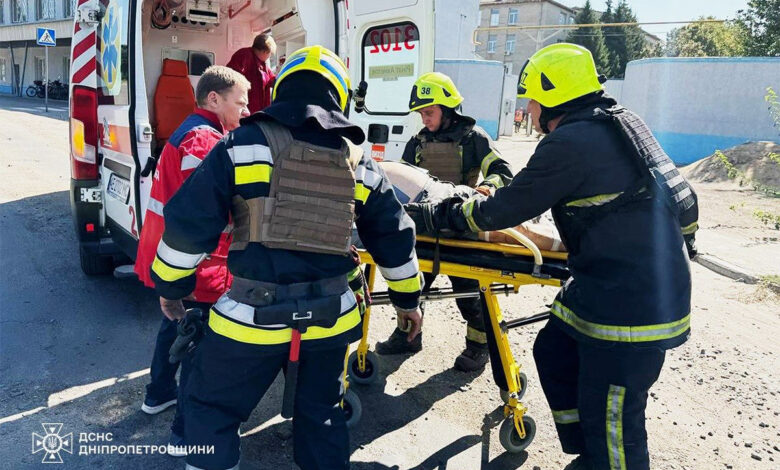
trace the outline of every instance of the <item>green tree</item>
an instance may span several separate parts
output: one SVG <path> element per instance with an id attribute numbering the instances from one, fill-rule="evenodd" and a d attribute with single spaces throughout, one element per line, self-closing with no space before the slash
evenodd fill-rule
<path id="1" fill-rule="evenodd" d="M 738 22 L 746 29 L 745 53 L 752 56 L 780 56 L 780 0 L 749 0 L 748 9 L 738 11 Z"/>
<path id="2" fill-rule="evenodd" d="M 575 29 L 568 35 L 567 42 L 578 44 L 583 46 L 591 51 L 598 72 L 607 76 L 612 76 L 609 60 L 609 56 L 600 27 L 580 27 Z M 584 7 L 578 14 L 575 19 L 576 24 L 594 24 L 599 23 L 596 15 L 592 9 L 589 0 L 587 0 Z"/>
<path id="3" fill-rule="evenodd" d="M 672 30 L 667 37 L 666 55 L 674 57 L 703 57 L 726 56 L 740 56 L 745 54 L 745 41 L 746 33 L 744 27 L 737 23 L 691 23 L 683 27 Z M 715 18 L 711 17 L 700 17 L 699 20 L 711 20 Z"/>
<path id="4" fill-rule="evenodd" d="M 648 56 L 648 53 L 643 32 L 639 26 L 633 26 L 608 27 L 603 29 L 606 46 L 608 50 L 610 65 L 612 76 L 623 78 L 627 62 Z M 613 10 L 612 0 L 608 0 L 606 12 L 601 16 L 601 22 L 605 24 L 612 23 L 629 23 L 637 21 L 636 17 L 626 0 L 619 0 L 617 7 Z"/>

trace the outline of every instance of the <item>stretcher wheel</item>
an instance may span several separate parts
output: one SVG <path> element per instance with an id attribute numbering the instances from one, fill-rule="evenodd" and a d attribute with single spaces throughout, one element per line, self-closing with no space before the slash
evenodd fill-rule
<path id="1" fill-rule="evenodd" d="M 526 373 L 520 372 L 519 377 L 519 382 L 518 401 L 522 400 L 527 390 L 527 378 Z M 506 405 L 509 401 L 509 392 L 506 390 L 500 389 L 500 395 L 502 400 Z"/>
<path id="2" fill-rule="evenodd" d="M 362 406 L 359 396 L 353 391 L 348 389 L 343 397 L 342 404 L 342 408 L 345 415 L 347 428 L 352 428 L 357 425 L 361 418 L 362 414 Z"/>
<path id="3" fill-rule="evenodd" d="M 377 355 L 373 351 L 368 351 L 365 360 L 365 369 L 362 373 L 358 367 L 357 351 L 353 351 L 349 357 L 348 362 L 348 370 L 350 383 L 351 382 L 363 385 L 374 383 L 379 376 L 378 364 L 379 360 Z"/>
<path id="4" fill-rule="evenodd" d="M 499 431 L 499 439 L 501 444 L 508 453 L 518 453 L 526 449 L 534 439 L 536 431 L 536 426 L 534 421 L 530 416 L 524 415 L 522 421 L 527 435 L 521 439 L 514 425 L 514 420 L 512 416 L 505 419 L 502 424 Z"/>

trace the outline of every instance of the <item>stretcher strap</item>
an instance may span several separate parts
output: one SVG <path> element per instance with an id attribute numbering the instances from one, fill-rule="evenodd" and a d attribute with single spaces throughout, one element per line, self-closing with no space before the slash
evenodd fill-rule
<path id="1" fill-rule="evenodd" d="M 440 269 L 440 243 L 439 234 L 437 230 L 436 234 L 434 250 L 434 254 L 431 274 L 433 279 L 438 276 Z"/>

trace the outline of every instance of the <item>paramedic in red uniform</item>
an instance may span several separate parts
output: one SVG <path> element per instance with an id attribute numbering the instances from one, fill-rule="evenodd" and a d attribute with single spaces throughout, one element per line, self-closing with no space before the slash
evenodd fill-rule
<path id="1" fill-rule="evenodd" d="M 266 34 L 256 36 L 251 47 L 242 48 L 234 53 L 227 65 L 229 67 L 244 75 L 252 85 L 249 94 L 249 113 L 254 113 L 268 107 L 271 102 L 271 90 L 276 80 L 274 72 L 268 67 L 267 62 L 270 57 L 276 53 L 276 45 L 272 37 Z"/>
<path id="2" fill-rule="evenodd" d="M 250 83 L 245 77 L 231 69 L 223 66 L 211 66 L 202 74 L 196 89 L 197 108 L 194 113 L 188 116 L 172 135 L 165 145 L 155 172 L 148 206 L 141 233 L 134 271 L 146 286 L 154 288 L 154 284 L 150 276 L 150 271 L 164 228 L 163 207 L 227 131 L 239 127 L 239 119 L 249 115 L 247 106 Z M 177 403 L 178 394 L 175 376 L 179 364 L 170 364 L 168 360 L 169 350 L 177 335 L 177 320 L 164 316 L 158 333 L 151 368 L 151 380 L 141 409 L 148 414 L 157 414 Z M 231 236 L 227 230 L 223 233 L 218 248 L 197 268 L 195 289 L 186 308 L 197 307 L 208 313 L 211 305 L 228 289 L 231 278 L 225 265 Z M 178 403 L 173 424 L 169 449 L 183 444 L 182 404 Z M 182 369 L 179 390 L 183 388 L 189 369 L 189 358 L 182 359 Z"/>

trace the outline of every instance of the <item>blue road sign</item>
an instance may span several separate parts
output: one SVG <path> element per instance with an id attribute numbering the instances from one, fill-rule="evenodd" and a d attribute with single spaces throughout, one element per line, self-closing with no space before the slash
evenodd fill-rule
<path id="1" fill-rule="evenodd" d="M 36 32 L 37 44 L 43 46 L 56 46 L 56 35 L 54 29 L 42 28 L 38 27 Z"/>

